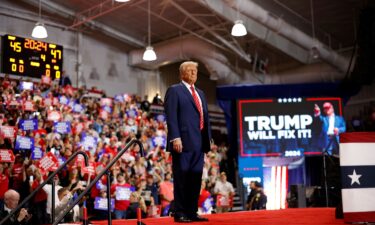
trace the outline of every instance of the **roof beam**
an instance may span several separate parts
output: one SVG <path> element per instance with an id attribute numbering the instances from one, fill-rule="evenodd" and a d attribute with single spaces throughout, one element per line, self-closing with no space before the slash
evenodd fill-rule
<path id="1" fill-rule="evenodd" d="M 80 12 L 75 14 L 75 19 L 74 23 L 68 28 L 74 28 L 81 25 L 93 20 L 101 16 L 107 15 L 108 14 L 125 6 L 134 6 L 139 4 L 143 2 L 141 1 L 137 1 L 132 4 L 124 3 L 117 3 L 112 0 L 107 0 Z"/>
<path id="2" fill-rule="evenodd" d="M 102 23 L 95 21 L 87 21 L 86 24 L 87 24 L 109 36 L 119 40 L 136 47 L 143 47 L 147 46 L 147 44 L 137 39 L 123 33 L 117 30 Z M 50 0 L 43 0 L 43 10 L 53 14 L 57 14 L 62 17 L 68 19 L 72 19 L 76 17 L 76 12 L 60 5 Z M 35 7 L 39 7 L 39 1 L 37 0 L 21 0 L 24 2 Z M 69 27 L 65 28 L 69 30 Z"/>
<path id="3" fill-rule="evenodd" d="M 209 32 L 207 33 L 209 33 L 219 40 L 226 46 L 243 59 L 249 63 L 251 63 L 251 57 L 247 54 L 242 49 L 237 47 L 233 45 L 222 37 L 222 36 L 218 34 L 208 26 L 195 17 L 174 1 L 170 1 L 171 5 L 178 9 L 181 12 L 187 16 L 196 23 L 203 28 Z"/>
<path id="4" fill-rule="evenodd" d="M 259 39 L 264 41 L 298 61 L 305 64 L 309 63 L 310 59 L 310 52 L 298 45 L 279 35 L 278 33 L 271 30 L 254 20 L 248 17 L 242 15 L 222 1 L 212 0 L 195 0 L 204 6 L 209 8 L 220 15 L 224 18 L 230 21 L 234 21 L 239 19 L 243 20 L 248 32 Z"/>

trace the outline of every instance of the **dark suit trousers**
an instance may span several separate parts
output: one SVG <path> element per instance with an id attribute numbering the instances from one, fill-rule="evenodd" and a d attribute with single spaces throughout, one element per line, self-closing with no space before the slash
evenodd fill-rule
<path id="1" fill-rule="evenodd" d="M 186 151 L 181 153 L 177 153 L 172 150 L 173 168 L 174 197 L 175 205 L 175 217 L 184 216 L 193 217 L 196 215 L 198 208 L 198 200 L 200 192 L 202 175 L 204 160 L 204 153 L 201 151 Z"/>

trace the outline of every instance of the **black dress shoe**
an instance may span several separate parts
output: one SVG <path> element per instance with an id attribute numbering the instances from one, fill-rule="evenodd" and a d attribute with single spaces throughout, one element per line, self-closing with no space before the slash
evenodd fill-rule
<path id="1" fill-rule="evenodd" d="M 207 222 L 208 220 L 208 218 L 201 217 L 197 215 L 197 216 L 190 218 L 192 221 L 199 222 Z"/>
<path id="2" fill-rule="evenodd" d="M 192 220 L 187 217 L 183 216 L 179 216 L 181 217 L 174 217 L 174 221 L 178 223 L 188 223 L 193 222 Z"/>

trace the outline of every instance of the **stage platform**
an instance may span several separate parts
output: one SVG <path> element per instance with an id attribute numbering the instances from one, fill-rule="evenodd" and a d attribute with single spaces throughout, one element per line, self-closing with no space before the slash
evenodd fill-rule
<path id="1" fill-rule="evenodd" d="M 301 208 L 299 209 L 269 210 L 251 211 L 232 212 L 219 214 L 204 215 L 210 220 L 207 222 L 194 222 L 189 224 L 200 225 L 262 225 L 323 225 L 339 225 L 345 224 L 343 219 L 335 219 L 335 208 Z M 161 218 L 150 218 L 141 220 L 147 225 L 159 225 L 182 224 L 180 223 L 175 223 L 171 217 L 163 217 Z M 113 220 L 112 225 L 135 225 L 137 224 L 136 220 Z M 92 221 L 92 224 L 97 225 L 105 225 L 109 223 L 106 220 L 102 221 Z"/>

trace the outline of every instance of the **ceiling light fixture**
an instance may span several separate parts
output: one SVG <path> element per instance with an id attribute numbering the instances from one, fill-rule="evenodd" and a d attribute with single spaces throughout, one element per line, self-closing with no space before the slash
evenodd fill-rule
<path id="1" fill-rule="evenodd" d="M 312 33 L 313 39 L 315 43 L 311 48 L 310 53 L 311 56 L 313 60 L 315 60 L 319 59 L 320 55 L 319 46 L 319 42 L 316 38 L 315 34 L 315 30 L 314 13 L 313 0 L 310 0 L 311 19 Z"/>
<path id="2" fill-rule="evenodd" d="M 236 20 L 235 23 L 232 28 L 231 35 L 234 36 L 245 36 L 247 33 L 247 31 L 244 25 L 242 20 Z"/>
<path id="3" fill-rule="evenodd" d="M 48 36 L 47 31 L 44 25 L 41 21 L 41 0 L 39 0 L 39 21 L 38 21 L 33 29 L 31 36 L 35 38 L 40 38 L 40 39 L 49 37 Z"/>
<path id="4" fill-rule="evenodd" d="M 151 45 L 151 31 L 150 14 L 150 0 L 148 0 L 148 46 L 147 46 L 145 51 L 143 55 L 143 60 L 146 61 L 153 61 L 157 59 L 157 58 L 156 54 Z"/>
<path id="5" fill-rule="evenodd" d="M 122 3 L 130 1 L 131 0 L 115 0 L 115 2 L 121 2 Z"/>
<path id="6" fill-rule="evenodd" d="M 242 0 L 238 0 L 240 1 L 237 1 L 237 21 L 236 19 L 235 23 L 232 28 L 231 33 L 232 36 L 240 37 L 241 36 L 245 36 L 247 33 L 246 27 L 244 26 L 243 21 L 238 18 L 240 18 L 239 16 L 240 4 Z"/>
<path id="7" fill-rule="evenodd" d="M 315 59 L 319 59 L 320 55 L 320 50 L 319 52 L 318 46 L 313 46 L 311 49 L 310 53 L 312 58 Z"/>

